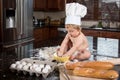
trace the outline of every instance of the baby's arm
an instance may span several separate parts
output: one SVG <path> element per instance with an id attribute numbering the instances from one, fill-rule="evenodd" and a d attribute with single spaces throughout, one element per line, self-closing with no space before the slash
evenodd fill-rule
<path id="1" fill-rule="evenodd" d="M 69 38 L 68 34 L 67 34 L 62 42 L 59 50 L 58 51 L 58 56 L 61 56 L 66 52 L 68 48 L 68 44 Z"/>
<path id="2" fill-rule="evenodd" d="M 64 56 L 69 56 L 73 55 L 73 54 L 77 49 L 76 45 L 75 47 L 74 45 L 70 50 L 63 55 Z"/>
<path id="3" fill-rule="evenodd" d="M 71 49 L 67 51 L 63 56 L 70 56 L 74 54 L 75 52 L 79 50 L 79 46 L 81 45 L 82 41 L 77 41 L 79 42 L 75 41 L 77 42 L 70 48 Z"/>

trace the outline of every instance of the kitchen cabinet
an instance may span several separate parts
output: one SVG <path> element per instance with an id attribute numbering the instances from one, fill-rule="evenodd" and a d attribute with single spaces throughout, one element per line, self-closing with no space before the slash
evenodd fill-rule
<path id="1" fill-rule="evenodd" d="M 58 31 L 56 26 L 52 26 L 48 27 L 36 28 L 35 28 L 33 32 L 33 35 L 35 40 L 34 41 L 34 48 L 38 48 L 46 44 L 48 40 L 51 40 L 56 38 L 57 36 L 58 38 Z"/>
<path id="2" fill-rule="evenodd" d="M 34 0 L 34 5 L 33 3 L 34 9 L 34 11 L 61 11 L 65 10 L 65 0 Z"/>
<path id="3" fill-rule="evenodd" d="M 33 6 L 35 11 L 44 11 L 46 7 L 46 0 L 34 0 L 33 2 Z"/>
<path id="4" fill-rule="evenodd" d="M 65 0 L 47 0 L 47 10 L 51 11 L 55 11 L 59 10 L 60 11 L 65 10 Z"/>
<path id="5" fill-rule="evenodd" d="M 100 35 L 98 33 L 100 32 L 93 30 L 82 30 L 83 33 L 88 36 L 92 36 L 96 37 Z"/>
<path id="6" fill-rule="evenodd" d="M 3 0 L 4 8 L 8 9 L 13 8 L 11 9 L 15 9 L 16 5 L 16 0 Z"/>
<path id="7" fill-rule="evenodd" d="M 58 36 L 58 32 L 57 27 L 51 27 L 50 29 L 49 36 L 50 34 L 50 39 L 56 38 Z"/>
<path id="8" fill-rule="evenodd" d="M 119 37 L 120 33 L 120 32 L 116 31 L 103 30 L 89 29 L 83 29 L 82 32 L 87 36 L 100 37 L 111 38 L 116 39 L 120 39 L 120 35 Z"/>
<path id="9" fill-rule="evenodd" d="M 43 28 L 35 28 L 33 32 L 34 40 L 35 38 L 34 43 L 34 47 L 36 48 L 40 47 L 38 46 L 40 45 L 45 41 L 49 39 L 49 28 L 45 27 Z"/>

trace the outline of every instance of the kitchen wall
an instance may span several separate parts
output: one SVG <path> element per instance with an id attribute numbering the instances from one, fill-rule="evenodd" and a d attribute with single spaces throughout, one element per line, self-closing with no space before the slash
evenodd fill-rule
<path id="1" fill-rule="evenodd" d="M 46 18 L 48 15 L 51 19 L 52 20 L 59 20 L 64 17 L 65 17 L 65 12 L 64 11 L 56 12 L 43 12 L 39 11 L 41 12 L 35 12 L 34 11 L 33 16 L 35 16 L 35 18 L 42 19 Z"/>

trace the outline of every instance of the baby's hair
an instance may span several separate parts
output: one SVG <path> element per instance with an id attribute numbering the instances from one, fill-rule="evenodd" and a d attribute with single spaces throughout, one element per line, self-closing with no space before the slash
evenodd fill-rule
<path id="1" fill-rule="evenodd" d="M 80 25 L 70 24 L 66 24 L 65 27 L 67 28 L 71 27 L 77 30 L 81 30 L 81 29 Z"/>

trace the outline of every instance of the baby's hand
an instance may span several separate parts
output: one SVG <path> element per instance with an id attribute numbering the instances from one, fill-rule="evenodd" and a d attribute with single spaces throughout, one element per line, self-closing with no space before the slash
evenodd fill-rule
<path id="1" fill-rule="evenodd" d="M 63 57 L 71 56 L 69 54 L 64 54 Z"/>
<path id="2" fill-rule="evenodd" d="M 61 57 L 63 55 L 58 48 L 57 52 L 57 56 Z"/>

